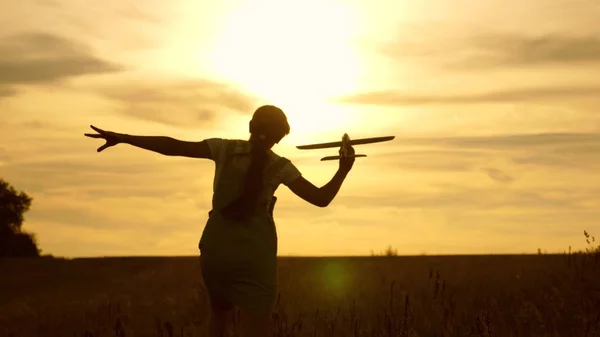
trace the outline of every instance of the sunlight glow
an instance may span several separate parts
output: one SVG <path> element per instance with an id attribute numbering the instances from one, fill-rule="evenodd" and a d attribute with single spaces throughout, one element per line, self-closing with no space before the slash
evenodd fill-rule
<path id="1" fill-rule="evenodd" d="M 235 82 L 269 103 L 277 105 L 286 111 L 295 134 L 301 134 L 306 137 L 342 125 L 352 124 L 352 115 L 325 102 L 328 98 L 354 91 L 358 87 L 361 62 L 352 43 L 358 29 L 356 15 L 350 8 L 331 1 L 315 0 L 299 2 L 261 0 L 245 3 L 225 17 L 207 59 L 211 71 L 216 76 L 227 81 Z"/>

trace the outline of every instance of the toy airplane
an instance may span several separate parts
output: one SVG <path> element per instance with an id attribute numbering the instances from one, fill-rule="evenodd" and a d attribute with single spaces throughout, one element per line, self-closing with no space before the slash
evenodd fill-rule
<path id="1" fill-rule="evenodd" d="M 366 138 L 351 140 L 347 133 L 345 133 L 342 138 L 341 142 L 334 142 L 314 144 L 297 146 L 298 149 L 308 150 L 311 149 L 320 149 L 327 148 L 340 147 L 339 156 L 329 156 L 321 158 L 321 161 L 334 160 L 342 158 L 351 157 L 367 157 L 363 154 L 359 154 L 349 155 L 348 150 L 349 146 L 367 144 L 388 141 L 393 140 L 395 136 L 376 137 L 370 138 Z"/>

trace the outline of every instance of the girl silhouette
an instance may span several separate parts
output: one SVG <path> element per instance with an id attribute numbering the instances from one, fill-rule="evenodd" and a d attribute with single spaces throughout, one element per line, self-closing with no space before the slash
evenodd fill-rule
<path id="1" fill-rule="evenodd" d="M 291 130 L 283 110 L 271 105 L 258 107 L 249 123 L 250 139 L 246 140 L 211 138 L 198 142 L 189 142 L 162 136 L 136 136 L 107 131 L 91 126 L 97 134 L 84 134 L 88 137 L 105 139 L 106 143 L 97 149 L 98 153 L 114 145 L 123 143 L 169 156 L 180 156 L 213 160 L 216 165 L 213 187 L 212 209 L 199 243 L 202 276 L 210 301 L 209 336 L 214 337 L 224 337 L 230 312 L 236 307 L 240 308 L 242 332 L 247 337 L 264 337 L 268 335 L 272 310 L 277 296 L 277 235 L 272 213 L 276 199 L 274 193 L 280 184 L 284 184 L 296 195 L 315 206 L 326 207 L 334 199 L 354 162 L 354 157 L 340 159 L 338 170 L 330 181 L 320 188 L 307 181 L 290 161 L 272 151 L 272 147 L 283 139 Z M 350 154 L 354 154 L 354 149 L 350 147 Z"/>

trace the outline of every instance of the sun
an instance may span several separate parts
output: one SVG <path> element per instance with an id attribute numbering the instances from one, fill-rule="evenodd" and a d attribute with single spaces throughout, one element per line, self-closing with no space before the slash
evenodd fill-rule
<path id="1" fill-rule="evenodd" d="M 360 81 L 361 61 L 353 43 L 359 28 L 358 13 L 350 7 L 330 0 L 287 1 L 277 0 L 254 0 L 232 10 L 223 20 L 220 28 L 215 34 L 214 43 L 205 57 L 213 76 L 239 85 L 268 104 L 280 106 L 287 113 L 292 129 L 290 138 L 301 137 L 309 139 L 330 131 L 336 131 L 353 126 L 353 114 L 327 101 L 334 97 L 343 95 L 356 90 Z"/>

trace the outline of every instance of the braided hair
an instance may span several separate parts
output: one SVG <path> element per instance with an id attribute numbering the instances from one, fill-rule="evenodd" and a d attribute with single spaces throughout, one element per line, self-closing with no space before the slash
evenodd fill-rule
<path id="1" fill-rule="evenodd" d="M 252 215 L 256 207 L 263 184 L 263 173 L 267 162 L 268 152 L 273 145 L 277 143 L 291 131 L 286 116 L 282 110 L 272 105 L 266 105 L 258 108 L 254 113 L 250 122 L 251 144 L 251 161 L 245 176 L 244 185 L 242 192 L 239 196 L 224 208 L 224 213 L 229 214 L 232 218 L 240 221 Z"/>

